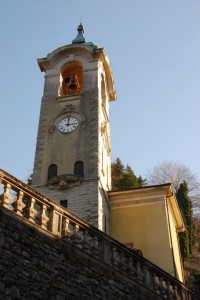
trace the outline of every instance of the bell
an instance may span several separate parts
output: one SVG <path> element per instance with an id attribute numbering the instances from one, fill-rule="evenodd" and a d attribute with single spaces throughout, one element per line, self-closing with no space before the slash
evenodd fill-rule
<path id="1" fill-rule="evenodd" d="M 72 75 L 64 80 L 66 81 L 64 82 L 68 83 L 68 88 L 71 90 L 77 89 L 79 88 L 79 84 L 77 75 Z"/>

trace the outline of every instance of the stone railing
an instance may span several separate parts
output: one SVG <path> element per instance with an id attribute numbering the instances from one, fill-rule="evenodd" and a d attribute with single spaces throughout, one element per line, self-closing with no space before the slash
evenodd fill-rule
<path id="1" fill-rule="evenodd" d="M 68 241 L 86 253 L 98 259 L 111 267 L 127 276 L 135 282 L 143 286 L 157 294 L 163 299 L 188 300 L 198 299 L 197 295 L 183 284 L 134 251 L 114 240 L 110 237 L 81 219 L 74 214 L 50 199 L 44 196 L 32 188 L 0 169 L 0 205 L 7 209 L 11 210 L 19 216 L 31 222 L 32 224 L 50 232 L 56 236 Z"/>

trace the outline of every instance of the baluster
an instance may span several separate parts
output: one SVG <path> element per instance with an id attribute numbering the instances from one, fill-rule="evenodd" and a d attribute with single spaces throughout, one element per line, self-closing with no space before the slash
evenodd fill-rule
<path id="1" fill-rule="evenodd" d="M 113 267 L 117 268 L 118 266 L 119 260 L 117 256 L 118 254 L 115 247 L 113 247 L 111 251 L 112 251 L 111 256 L 111 262 L 113 266 Z"/>
<path id="2" fill-rule="evenodd" d="M 91 253 L 94 257 L 99 258 L 99 242 L 97 237 L 95 236 L 93 236 L 92 239 L 92 245 L 90 249 L 91 251 Z"/>
<path id="3" fill-rule="evenodd" d="M 73 242 L 74 245 L 80 248 L 82 247 L 81 242 L 83 238 L 82 231 L 80 229 L 78 224 L 75 224 L 74 229 L 74 231 L 70 238 Z"/>
<path id="4" fill-rule="evenodd" d="M 15 211 L 18 215 L 23 216 L 23 210 L 26 206 L 27 205 L 23 202 L 23 198 L 24 194 L 22 191 L 19 191 L 17 197 L 17 199 L 12 205 L 14 209 L 14 213 Z"/>
<path id="5" fill-rule="evenodd" d="M 27 218 L 30 222 L 35 223 L 35 216 L 37 212 L 34 206 L 36 201 L 34 200 L 36 199 L 32 198 L 30 200 L 30 206 L 25 209 L 25 211 Z"/>
<path id="6" fill-rule="evenodd" d="M 102 251 L 101 255 L 103 262 L 104 262 L 110 265 L 111 263 L 111 244 L 105 240 L 102 240 L 101 243 L 102 247 Z"/>
<path id="7" fill-rule="evenodd" d="M 121 272 L 126 272 L 127 266 L 126 259 L 124 253 L 122 253 L 124 252 L 120 253 L 119 257 L 120 259 L 119 266 L 118 267 Z"/>
<path id="8" fill-rule="evenodd" d="M 48 227 L 49 229 L 54 235 L 61 236 L 61 214 L 58 213 L 55 209 L 51 209 L 49 212 L 49 225 Z"/>
<path id="9" fill-rule="evenodd" d="M 165 283 L 165 282 L 162 276 L 159 278 L 159 288 L 160 294 L 164 297 L 162 298 L 167 298 L 166 290 L 167 290 Z"/>
<path id="10" fill-rule="evenodd" d="M 181 299 L 183 300 L 187 300 L 185 299 L 189 300 L 189 297 L 187 297 L 187 293 L 185 289 L 183 289 L 180 285 L 180 291 Z"/>
<path id="11" fill-rule="evenodd" d="M 143 279 L 144 275 L 142 271 L 140 262 L 136 262 L 136 268 L 137 278 L 139 282 L 143 282 Z"/>
<path id="12" fill-rule="evenodd" d="M 144 271 L 143 269 L 144 273 L 144 276 L 145 286 L 152 289 L 152 275 L 151 271 L 146 267 L 148 266 L 144 266 Z"/>
<path id="13" fill-rule="evenodd" d="M 4 207 L 9 209 L 9 208 L 11 197 L 9 191 L 10 193 L 11 185 L 9 183 L 5 183 L 4 188 L 4 192 L 1 196 L 0 194 L 1 205 Z"/>
<path id="14" fill-rule="evenodd" d="M 90 252 L 91 242 L 92 240 L 91 235 L 90 237 L 87 230 L 84 230 L 83 233 L 83 238 L 81 242 L 82 248 L 84 251 L 89 252 Z"/>
<path id="15" fill-rule="evenodd" d="M 98 257 L 102 260 L 104 260 L 105 256 L 105 250 L 104 245 L 105 247 L 104 242 L 104 237 L 103 239 L 100 237 L 98 237 Z"/>
<path id="16" fill-rule="evenodd" d="M 136 271 L 132 257 L 129 257 L 128 260 L 127 266 L 127 270 L 129 275 L 134 277 L 135 279 L 136 275 Z"/>
<path id="17" fill-rule="evenodd" d="M 187 293 L 187 298 L 188 300 L 192 300 L 192 296 L 190 292 L 188 290 Z"/>
<path id="18" fill-rule="evenodd" d="M 72 232 L 69 227 L 70 222 L 69 219 L 64 217 L 63 220 L 62 235 L 62 237 L 70 237 L 72 233 Z"/>
<path id="19" fill-rule="evenodd" d="M 153 280 L 154 288 L 153 288 L 155 292 L 155 293 L 160 294 L 159 287 L 159 281 L 158 277 L 154 272 L 153 276 Z"/>
<path id="20" fill-rule="evenodd" d="M 179 292 L 177 284 L 175 287 L 174 285 L 175 299 L 178 300 L 182 300 L 182 298 Z"/>
<path id="21" fill-rule="evenodd" d="M 173 287 L 170 283 L 169 281 L 166 282 L 167 294 L 167 299 L 172 300 L 177 298 L 175 298 L 175 294 L 173 288 Z"/>
<path id="22" fill-rule="evenodd" d="M 47 229 L 47 224 L 49 220 L 49 218 L 46 214 L 47 210 L 47 205 L 43 204 L 42 203 L 41 209 L 41 213 L 38 219 L 38 223 L 43 229 Z"/>

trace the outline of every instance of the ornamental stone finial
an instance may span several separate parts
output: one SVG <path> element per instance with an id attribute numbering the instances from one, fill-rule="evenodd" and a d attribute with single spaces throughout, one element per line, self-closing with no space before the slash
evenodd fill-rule
<path id="1" fill-rule="evenodd" d="M 83 35 L 84 31 L 82 23 L 81 22 L 77 29 L 78 33 L 76 37 L 72 42 L 72 44 L 79 43 L 85 43 L 85 39 Z"/>

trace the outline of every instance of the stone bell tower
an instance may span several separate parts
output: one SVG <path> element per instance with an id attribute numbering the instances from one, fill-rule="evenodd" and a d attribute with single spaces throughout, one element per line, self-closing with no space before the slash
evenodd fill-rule
<path id="1" fill-rule="evenodd" d="M 111 155 L 109 113 L 109 101 L 115 100 L 116 96 L 110 63 L 103 48 L 99 48 L 91 42 L 85 42 L 82 23 L 78 28 L 78 34 L 71 44 L 58 48 L 44 58 L 38 59 L 40 70 L 45 73 L 44 93 L 42 99 L 34 166 L 32 186 L 40 192 L 66 207 L 101 230 L 108 232 L 109 216 L 109 205 L 107 191 L 111 189 Z"/>

